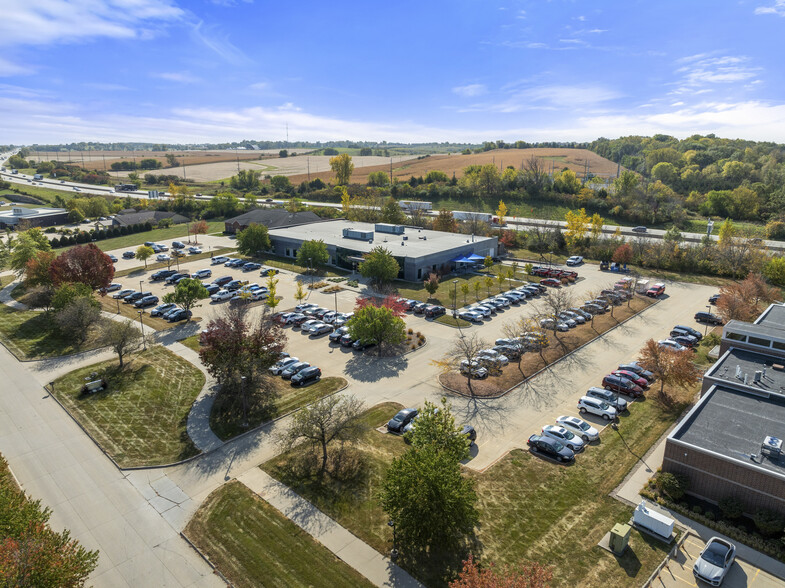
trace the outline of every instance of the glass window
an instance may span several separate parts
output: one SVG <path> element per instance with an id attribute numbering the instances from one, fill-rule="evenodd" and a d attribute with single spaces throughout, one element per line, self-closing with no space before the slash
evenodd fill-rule
<path id="1" fill-rule="evenodd" d="M 748 342 L 751 344 L 766 347 L 770 347 L 771 341 L 769 340 L 756 337 L 750 336 Z"/>
<path id="2" fill-rule="evenodd" d="M 772 346 L 776 349 L 785 351 L 785 342 L 773 341 Z"/>
<path id="3" fill-rule="evenodd" d="M 746 341 L 747 336 L 742 334 L 736 333 L 732 333 L 730 332 L 726 334 L 726 338 L 729 339 L 743 342 Z"/>

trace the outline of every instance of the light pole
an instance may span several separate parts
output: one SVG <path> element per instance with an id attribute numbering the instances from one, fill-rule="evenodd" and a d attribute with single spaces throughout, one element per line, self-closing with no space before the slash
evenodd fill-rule
<path id="1" fill-rule="evenodd" d="M 117 306 L 117 314 L 120 314 L 120 299 L 118 298 L 116 298 Z"/>
<path id="2" fill-rule="evenodd" d="M 394 520 L 388 520 L 388 526 L 392 527 L 393 537 L 393 546 L 390 553 L 390 558 L 393 563 L 398 559 L 399 554 L 398 550 L 396 546 L 397 545 L 396 538 L 396 528 Z"/>
<path id="3" fill-rule="evenodd" d="M 335 312 L 337 316 L 338 311 L 337 310 L 337 291 L 338 290 L 334 291 L 335 308 Z"/>
<path id="4" fill-rule="evenodd" d="M 309 257 L 309 271 L 311 279 L 310 281 L 312 286 L 313 284 L 313 271 L 312 258 Z"/>
<path id="5" fill-rule="evenodd" d="M 553 251 L 550 251 L 549 253 L 550 257 L 549 262 L 549 264 L 552 268 L 552 261 Z"/>
<path id="6" fill-rule="evenodd" d="M 144 334 L 144 328 L 142 314 L 143 316 L 143 309 L 138 311 L 140 323 L 142 336 L 143 344 L 143 350 L 146 351 L 146 340 Z"/>
<path id="7" fill-rule="evenodd" d="M 143 280 L 140 280 L 140 293 L 143 292 Z"/>
<path id="8" fill-rule="evenodd" d="M 708 327 L 708 322 L 706 322 L 705 327 L 704 337 L 708 336 L 707 335 Z M 711 313 L 711 305 L 706 305 L 707 312 Z"/>
<path id="9" fill-rule="evenodd" d="M 241 388 L 243 411 L 243 421 L 242 426 L 247 429 L 248 427 L 247 411 L 246 390 L 246 376 L 241 376 Z"/>
<path id="10" fill-rule="evenodd" d="M 457 286 L 458 280 L 453 280 L 454 289 L 453 306 L 453 319 L 457 318 Z"/>

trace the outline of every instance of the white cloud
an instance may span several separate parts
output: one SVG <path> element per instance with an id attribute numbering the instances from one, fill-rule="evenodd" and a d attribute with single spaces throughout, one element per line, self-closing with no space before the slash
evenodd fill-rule
<path id="1" fill-rule="evenodd" d="M 4 0 L 3 5 L 3 14 L 0 20 L 0 46 L 29 45 L 44 45 L 61 42 L 76 42 L 99 37 L 121 38 L 126 39 L 147 37 L 153 28 L 164 23 L 181 19 L 185 13 L 169 0 Z"/>
<path id="2" fill-rule="evenodd" d="M 527 18 L 527 15 L 526 10 L 519 10 L 515 18 L 518 19 L 523 20 Z"/>
<path id="3" fill-rule="evenodd" d="M 760 67 L 750 65 L 747 56 L 714 56 L 707 54 L 697 54 L 676 60 L 678 64 L 684 64 L 674 71 L 680 78 L 676 83 L 676 89 L 671 93 L 676 94 L 694 94 L 709 91 L 711 86 L 722 84 L 738 84 L 742 82 L 755 83 L 754 79 L 761 71 Z"/>
<path id="4" fill-rule="evenodd" d="M 785 17 L 785 0 L 775 0 L 774 5 L 756 7 L 754 14 L 759 15 L 771 14 L 782 17 Z"/>
<path id="5" fill-rule="evenodd" d="M 162 72 L 152 74 L 150 76 L 172 82 L 190 84 L 203 81 L 198 77 L 186 72 Z"/>
<path id="6" fill-rule="evenodd" d="M 6 77 L 24 75 L 29 75 L 35 72 L 31 70 L 32 69 L 12 62 L 0 56 L 0 77 Z"/>
<path id="7" fill-rule="evenodd" d="M 452 88 L 453 93 L 457 94 L 464 97 L 472 97 L 482 95 L 487 93 L 487 87 L 482 84 L 467 84 L 469 85 L 459 86 Z"/>
<path id="8" fill-rule="evenodd" d="M 193 26 L 191 30 L 193 37 L 220 57 L 225 61 L 234 65 L 245 65 L 252 62 L 241 50 L 231 43 L 225 35 L 221 35 L 213 26 L 207 25 L 202 21 L 198 21 Z"/>
<path id="9" fill-rule="evenodd" d="M 574 86 L 562 85 L 542 85 L 544 86 L 532 87 L 518 92 L 502 103 L 492 106 L 491 109 L 501 112 L 515 112 L 532 108 L 546 108 L 555 109 L 577 107 L 586 107 L 596 105 L 621 97 L 620 93 L 612 89 L 597 85 L 578 85 Z"/>

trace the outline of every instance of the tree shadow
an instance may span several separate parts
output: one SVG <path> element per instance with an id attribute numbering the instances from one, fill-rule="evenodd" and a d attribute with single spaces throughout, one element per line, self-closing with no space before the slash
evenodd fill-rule
<path id="1" fill-rule="evenodd" d="M 371 357 L 357 352 L 346 364 L 344 368 L 344 373 L 351 378 L 360 382 L 376 382 L 383 379 L 396 377 L 408 367 L 408 358 L 405 356 L 383 357 Z"/>

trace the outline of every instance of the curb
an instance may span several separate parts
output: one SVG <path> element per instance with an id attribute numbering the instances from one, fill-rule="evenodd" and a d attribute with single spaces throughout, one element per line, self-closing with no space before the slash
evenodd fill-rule
<path id="1" fill-rule="evenodd" d="M 179 534 L 181 538 L 185 540 L 188 545 L 210 566 L 214 574 L 218 575 L 225 584 L 229 587 L 235 587 L 201 550 L 181 531 Z"/>
<path id="2" fill-rule="evenodd" d="M 438 378 L 439 385 L 445 390 L 463 398 L 481 398 L 484 400 L 492 400 L 501 398 L 520 386 L 530 379 L 557 364 L 564 359 L 604 336 L 632 319 L 637 317 L 660 302 L 660 299 L 656 299 L 653 303 L 634 314 L 576 348 L 558 358 L 551 363 L 546 365 L 523 380 L 515 384 L 511 387 L 493 396 L 479 396 L 466 394 L 459 392 L 444 385 L 441 381 L 441 373 Z"/>

